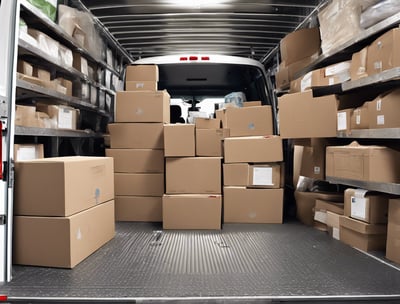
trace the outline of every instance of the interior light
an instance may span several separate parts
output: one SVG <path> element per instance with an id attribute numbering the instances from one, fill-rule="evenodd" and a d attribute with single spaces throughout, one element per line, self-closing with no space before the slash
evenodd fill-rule
<path id="1" fill-rule="evenodd" d="M 184 7 L 197 8 L 214 8 L 222 5 L 228 2 L 227 0 L 169 0 L 170 4 L 171 4 Z"/>

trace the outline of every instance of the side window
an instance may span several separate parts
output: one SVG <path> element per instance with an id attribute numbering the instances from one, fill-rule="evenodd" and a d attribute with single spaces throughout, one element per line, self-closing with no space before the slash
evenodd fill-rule
<path id="1" fill-rule="evenodd" d="M 180 98 L 171 98 L 170 102 L 171 112 L 171 122 L 182 122 L 183 119 L 186 123 L 187 122 L 188 114 L 188 108 L 191 106 L 186 103 Z"/>

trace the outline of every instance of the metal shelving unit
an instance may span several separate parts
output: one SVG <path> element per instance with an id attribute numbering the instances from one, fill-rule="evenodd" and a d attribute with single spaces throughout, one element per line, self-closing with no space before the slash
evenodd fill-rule
<path id="1" fill-rule="evenodd" d="M 52 137 L 60 137 L 83 138 L 92 138 L 96 137 L 101 138 L 102 134 L 94 132 L 90 130 L 76 130 L 60 129 L 38 128 L 31 127 L 15 126 L 15 134 L 22 136 L 29 136 Z"/>
<path id="2" fill-rule="evenodd" d="M 343 131 L 339 131 L 337 137 L 340 138 L 347 138 L 380 139 L 400 139 L 400 128 L 388 128 L 386 129 L 360 129 L 358 130 L 356 129 L 349 132 Z"/>
<path id="3" fill-rule="evenodd" d="M 380 73 L 356 80 L 342 83 L 341 87 L 343 92 L 345 92 L 366 87 L 372 85 L 376 85 L 384 83 L 391 81 L 398 81 L 393 85 L 399 85 L 400 83 L 400 67 L 397 67 L 392 69 L 384 71 Z"/>

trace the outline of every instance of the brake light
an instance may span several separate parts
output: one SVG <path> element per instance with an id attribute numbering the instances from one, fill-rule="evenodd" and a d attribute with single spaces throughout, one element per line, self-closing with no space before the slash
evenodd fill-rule
<path id="1" fill-rule="evenodd" d="M 186 57 L 180 57 L 180 61 L 186 61 L 189 59 Z"/>
<path id="2" fill-rule="evenodd" d="M 198 57 L 196 56 L 191 56 L 190 55 L 189 60 L 193 61 L 198 60 Z"/>
<path id="3" fill-rule="evenodd" d="M 211 59 L 207 56 L 203 56 L 202 58 L 201 56 L 201 60 L 207 61 Z"/>
<path id="4" fill-rule="evenodd" d="M 0 302 L 4 302 L 8 301 L 8 299 L 7 295 L 0 295 Z"/>

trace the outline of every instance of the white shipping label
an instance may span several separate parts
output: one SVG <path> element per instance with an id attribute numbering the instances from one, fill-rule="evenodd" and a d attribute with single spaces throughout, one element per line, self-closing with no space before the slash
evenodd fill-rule
<path id="1" fill-rule="evenodd" d="M 135 112 L 136 115 L 143 115 L 144 111 L 142 108 L 137 108 Z"/>
<path id="2" fill-rule="evenodd" d="M 308 73 L 302 78 L 301 83 L 301 92 L 305 91 L 307 87 L 308 88 L 311 87 L 312 77 L 311 78 L 312 74 L 311 72 Z"/>
<path id="3" fill-rule="evenodd" d="M 361 124 L 361 116 L 362 115 L 358 114 L 356 116 L 356 124 L 359 125 Z"/>
<path id="4" fill-rule="evenodd" d="M 273 172 L 271 167 L 254 167 L 253 170 L 253 185 L 258 186 L 273 185 L 273 183 L 272 172 Z"/>
<path id="5" fill-rule="evenodd" d="M 382 70 L 382 61 L 378 61 L 374 62 L 374 69 L 377 70 Z"/>
<path id="6" fill-rule="evenodd" d="M 368 191 L 368 190 L 357 188 L 359 189 L 355 189 L 354 192 L 354 196 L 358 198 L 364 198 Z"/>
<path id="7" fill-rule="evenodd" d="M 76 234 L 76 238 L 77 240 L 81 240 L 82 239 L 82 235 L 81 230 L 79 227 L 78 230 Z"/>
<path id="8" fill-rule="evenodd" d="M 72 123 L 72 110 L 68 109 L 60 109 L 58 112 L 58 127 L 60 128 L 67 129 L 71 129 L 73 128 Z"/>
<path id="9" fill-rule="evenodd" d="M 339 131 L 348 129 L 347 128 L 347 117 L 346 112 L 341 112 L 337 113 L 337 130 Z"/>
<path id="10" fill-rule="evenodd" d="M 377 99 L 376 108 L 377 111 L 381 111 L 382 107 L 382 101 L 380 98 L 378 101 Z"/>
<path id="11" fill-rule="evenodd" d="M 334 85 L 335 84 L 335 80 L 334 77 L 329 77 L 328 81 L 329 83 L 329 85 Z"/>
<path id="12" fill-rule="evenodd" d="M 136 87 L 137 89 L 142 88 L 144 88 L 144 83 L 136 83 Z"/>
<path id="13" fill-rule="evenodd" d="M 366 218 L 366 203 L 367 199 L 358 197 L 351 196 L 351 217 L 363 220 L 367 219 Z"/>
<path id="14" fill-rule="evenodd" d="M 314 174 L 320 174 L 321 172 L 321 168 L 318 166 L 314 166 Z"/>
<path id="15" fill-rule="evenodd" d="M 20 147 L 17 152 L 17 160 L 20 161 L 36 159 L 37 157 L 36 151 L 35 147 Z"/>
<path id="16" fill-rule="evenodd" d="M 339 229 L 334 227 L 332 233 L 332 237 L 337 240 L 340 240 L 340 236 Z"/>
<path id="17" fill-rule="evenodd" d="M 315 211 L 314 220 L 322 223 L 326 224 L 327 220 L 327 216 L 326 212 L 319 211 Z"/>
<path id="18" fill-rule="evenodd" d="M 378 115 L 377 118 L 377 125 L 384 125 L 385 123 L 385 116 L 383 115 Z"/>

